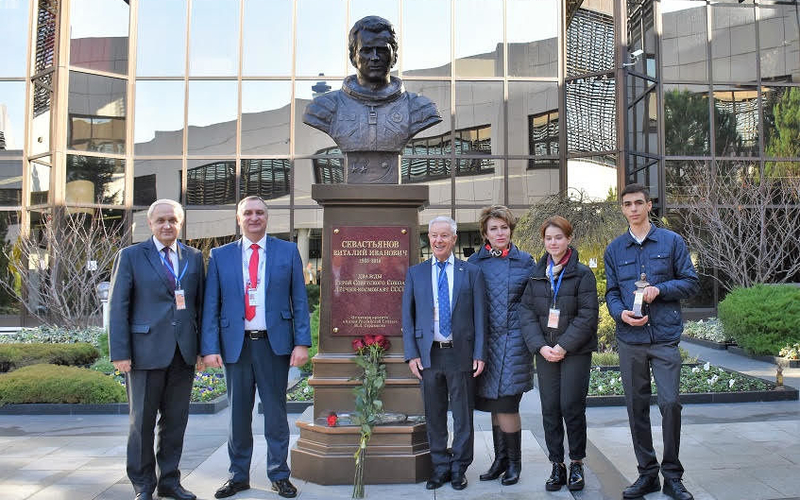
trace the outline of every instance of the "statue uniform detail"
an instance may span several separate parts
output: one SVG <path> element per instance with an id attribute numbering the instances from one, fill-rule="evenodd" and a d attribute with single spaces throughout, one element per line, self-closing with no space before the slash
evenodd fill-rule
<path id="1" fill-rule="evenodd" d="M 355 76 L 351 75 L 345 79 L 341 90 L 327 93 L 314 99 L 306 108 L 303 121 L 307 124 L 322 131 L 331 136 L 343 152 L 358 151 L 373 151 L 400 152 L 409 139 L 421 131 L 440 122 L 441 117 L 434 103 L 427 97 L 404 91 L 401 79 L 391 77 L 391 84 L 379 92 L 364 92 L 359 89 Z"/>

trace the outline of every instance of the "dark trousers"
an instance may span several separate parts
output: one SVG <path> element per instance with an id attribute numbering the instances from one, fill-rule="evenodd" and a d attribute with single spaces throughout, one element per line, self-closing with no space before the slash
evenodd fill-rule
<path id="1" fill-rule="evenodd" d="M 536 359 L 537 373 L 542 411 L 542 416 L 548 455 L 551 462 L 560 463 L 564 461 L 564 426 L 565 424 L 569 446 L 569 457 L 573 460 L 582 460 L 586 455 L 587 430 L 586 415 L 586 400 L 589 382 L 591 359 L 591 354 L 568 355 L 562 361 L 555 363 L 549 362 L 537 352 Z"/>
<path id="2" fill-rule="evenodd" d="M 168 488 L 179 484 L 180 472 L 178 468 L 182 452 L 185 429 L 188 419 L 190 398 L 194 375 L 194 366 L 186 364 L 177 347 L 170 366 L 163 369 L 145 370 L 131 370 L 127 375 L 126 387 L 128 396 L 130 423 L 127 447 L 127 474 L 136 492 L 153 492 L 157 485 Z M 154 442 L 156 425 L 158 429 L 158 450 L 154 454 Z"/>
<path id="3" fill-rule="evenodd" d="M 433 472 L 439 474 L 465 471 L 473 459 L 474 432 L 472 414 L 474 407 L 474 379 L 471 372 L 455 370 L 449 367 L 457 365 L 457 356 L 453 349 L 431 348 L 431 367 L 423 369 L 421 386 Z M 447 447 L 448 438 L 447 419 L 448 402 L 454 420 L 453 431 L 452 453 L 448 452 Z"/>
<path id="4" fill-rule="evenodd" d="M 229 428 L 228 449 L 230 464 L 229 470 L 231 479 L 238 482 L 249 482 L 249 474 L 253 448 L 252 419 L 256 387 L 262 403 L 264 422 L 264 433 L 267 445 L 267 475 L 270 480 L 286 479 L 291 475 L 287 460 L 290 435 L 286 410 L 286 392 L 290 356 L 286 355 L 279 356 L 274 353 L 267 338 L 253 340 L 245 338 L 240 357 L 236 363 L 225 364 L 226 379 L 231 416 Z"/>
<path id="5" fill-rule="evenodd" d="M 650 414 L 651 382 L 650 373 L 651 368 L 658 391 L 657 399 L 662 418 L 663 445 L 664 451 L 661 467 L 662 475 L 666 478 L 681 478 L 684 470 L 679 460 L 681 417 L 681 406 L 679 402 L 679 389 L 681 360 L 677 342 L 669 344 L 628 344 L 618 341 L 619 361 L 633 443 L 640 475 L 657 475 L 659 468 L 652 441 Z"/>

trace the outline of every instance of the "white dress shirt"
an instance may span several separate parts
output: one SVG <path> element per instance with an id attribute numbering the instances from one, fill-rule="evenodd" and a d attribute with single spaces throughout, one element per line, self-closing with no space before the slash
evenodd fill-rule
<path id="1" fill-rule="evenodd" d="M 169 246 L 170 250 L 169 255 L 171 265 L 174 272 L 177 276 L 180 276 L 180 271 L 178 267 L 177 240 L 176 240 Z M 163 250 L 165 247 L 154 235 L 152 238 L 158 252 L 163 256 Z M 178 279 L 174 275 L 173 278 L 176 282 L 176 288 Z"/>
<path id="2" fill-rule="evenodd" d="M 451 330 L 451 336 L 446 338 L 439 333 L 439 317 L 438 313 L 439 309 L 438 293 L 439 267 L 436 258 L 432 256 L 431 265 L 432 288 L 434 304 L 434 340 L 439 341 L 448 341 L 452 340 L 452 327 Z M 445 267 L 445 271 L 448 281 L 448 288 L 451 307 L 451 326 L 452 324 L 452 313 L 454 274 L 454 255 L 451 253 L 447 260 L 447 264 Z"/>
<path id="3" fill-rule="evenodd" d="M 265 287 L 263 286 L 265 273 L 266 253 L 265 255 L 266 234 L 257 243 L 259 246 L 258 276 L 257 293 L 257 304 L 255 310 L 255 316 L 251 321 L 245 318 L 244 325 L 245 330 L 266 330 L 265 306 Z M 245 299 L 246 301 L 248 296 L 247 292 L 249 281 L 249 264 L 253 249 L 250 248 L 254 242 L 250 241 L 247 237 L 242 236 L 242 262 L 243 284 Z"/>

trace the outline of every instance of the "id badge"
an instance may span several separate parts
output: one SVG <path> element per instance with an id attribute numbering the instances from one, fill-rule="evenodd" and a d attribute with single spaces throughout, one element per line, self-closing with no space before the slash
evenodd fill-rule
<path id="1" fill-rule="evenodd" d="M 560 315 L 560 310 L 555 308 L 550 308 L 549 311 L 547 328 L 558 328 L 559 319 Z"/>
<path id="2" fill-rule="evenodd" d="M 251 288 L 247 290 L 248 298 L 248 306 L 252 307 L 256 307 L 257 305 L 257 288 Z"/>
<path id="3" fill-rule="evenodd" d="M 174 292 L 175 296 L 176 308 L 178 310 L 182 310 L 186 309 L 185 294 L 184 290 L 180 289 L 176 289 Z"/>

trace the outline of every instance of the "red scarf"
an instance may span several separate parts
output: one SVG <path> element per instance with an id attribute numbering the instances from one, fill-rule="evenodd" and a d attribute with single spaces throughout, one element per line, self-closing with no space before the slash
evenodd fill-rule
<path id="1" fill-rule="evenodd" d="M 494 257 L 498 257 L 505 258 L 509 253 L 510 249 L 510 245 L 501 251 L 495 250 L 493 250 L 490 244 L 486 244 L 485 249 Z"/>

